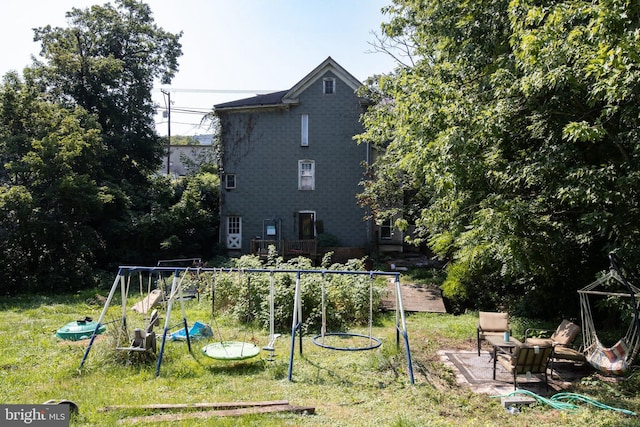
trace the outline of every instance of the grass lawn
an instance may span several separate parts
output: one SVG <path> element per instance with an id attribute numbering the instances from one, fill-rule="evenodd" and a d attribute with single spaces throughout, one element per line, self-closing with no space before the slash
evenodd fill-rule
<path id="1" fill-rule="evenodd" d="M 533 426 L 638 425 L 639 418 L 587 407 L 576 412 L 562 412 L 545 405 L 532 406 L 515 415 L 507 413 L 496 398 L 477 394 L 457 384 L 452 370 L 440 362 L 436 352 L 441 349 L 474 349 L 476 314 L 459 315 L 411 314 L 407 318 L 416 385 L 410 385 L 404 347 L 396 348 L 394 313 L 377 315 L 373 332 L 384 344 L 378 349 L 362 352 L 332 351 L 313 345 L 310 335 L 305 335 L 302 356 L 296 347 L 291 382 L 288 377 L 291 331 L 275 331 L 284 334 L 276 343 L 276 359 L 268 362 L 265 350 L 256 358 L 240 362 L 215 361 L 201 354 L 200 349 L 212 339 L 196 342 L 190 355 L 184 342 L 167 342 L 159 378 L 155 376 L 156 360 L 131 360 L 115 350 L 113 344 L 115 324 L 108 325 L 106 333 L 94 345 L 82 370 L 78 368 L 87 344 L 62 341 L 53 336 L 56 330 L 66 323 L 85 316 L 99 317 L 102 306 L 94 301 L 94 291 L 74 295 L 5 297 L 0 303 L 0 403 L 29 404 L 65 399 L 78 403 L 80 413 L 72 418 L 72 426 L 111 426 L 120 423 L 132 425 L 132 417 L 163 413 L 133 409 L 102 412 L 102 407 L 114 405 L 141 405 L 153 403 L 185 403 L 285 400 L 294 405 L 315 407 L 315 415 L 284 413 L 173 421 L 170 425 L 197 426 L 253 425 L 258 426 L 487 426 Z M 601 381 L 595 376 L 586 379 L 572 390 L 607 404 L 640 413 L 639 381 L 637 372 L 624 381 L 616 383 Z M 197 320 L 212 324 L 224 339 L 255 342 L 260 346 L 267 345 L 268 331 L 249 328 L 237 328 L 224 319 L 211 319 L 208 299 L 184 303 L 190 325 Z M 172 312 L 172 324 L 181 320 L 181 312 L 178 304 Z M 118 318 L 118 306 L 108 313 L 109 320 Z M 135 425 L 158 425 L 158 422 L 146 423 L 136 420 Z M 351 331 L 369 334 L 366 328 Z"/>

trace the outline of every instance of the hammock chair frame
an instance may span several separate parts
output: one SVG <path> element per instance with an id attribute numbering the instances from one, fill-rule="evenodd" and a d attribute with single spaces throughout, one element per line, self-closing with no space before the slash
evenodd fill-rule
<path id="1" fill-rule="evenodd" d="M 589 363 L 595 368 L 604 373 L 621 375 L 625 373 L 640 350 L 640 320 L 638 316 L 638 302 L 635 296 L 640 293 L 640 288 L 632 283 L 637 280 L 623 267 L 621 260 L 613 253 L 609 255 L 611 267 L 608 272 L 590 284 L 578 291 L 580 298 L 581 314 L 583 329 L 583 348 Z M 624 297 L 631 298 L 631 303 L 633 310 L 633 318 L 624 336 L 616 344 L 606 349 L 598 337 L 594 323 L 589 295 L 595 295 L 609 297 Z M 614 281 L 625 287 L 628 292 L 616 292 L 596 290 L 609 281 Z"/>

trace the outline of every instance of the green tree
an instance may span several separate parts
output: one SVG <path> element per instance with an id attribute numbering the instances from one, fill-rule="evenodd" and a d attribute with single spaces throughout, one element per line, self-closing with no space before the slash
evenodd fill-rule
<path id="1" fill-rule="evenodd" d="M 219 178 L 217 173 L 208 172 L 205 166 L 201 172 L 174 180 L 164 176 L 155 177 L 148 189 L 148 205 L 145 214 L 138 218 L 135 225 L 137 232 L 120 250 L 132 252 L 130 257 L 154 266 L 158 259 L 198 257 L 209 259 L 217 253 L 219 218 Z"/>
<path id="2" fill-rule="evenodd" d="M 102 149 L 101 129 L 95 118 L 80 107 L 70 110 L 50 101 L 48 95 L 29 78 L 23 83 L 17 74 L 7 74 L 0 89 L 0 159 L 4 166 L 0 171 L 0 258 L 6 277 L 0 285 L 0 294 L 27 291 L 67 291 L 93 285 L 93 270 L 98 259 L 114 252 L 124 259 L 154 265 L 158 259 L 198 256 L 208 259 L 217 253 L 219 181 L 215 165 L 201 164 L 198 173 L 176 180 L 163 176 L 150 176 L 143 201 L 136 208 L 137 215 L 129 215 L 130 223 L 124 225 L 134 231 L 127 238 L 107 244 L 94 223 L 116 218 L 111 211 L 130 212 L 129 205 L 121 205 L 130 199 L 124 194 L 116 194 L 111 186 L 98 186 L 93 176 L 95 170 L 99 170 Z"/>
<path id="3" fill-rule="evenodd" d="M 41 57 L 45 60 L 34 64 L 54 95 L 65 104 L 78 105 L 97 116 L 103 131 L 103 142 L 106 148 L 106 155 L 103 161 L 104 179 L 116 184 L 123 179 L 135 185 L 145 181 L 147 176 L 157 170 L 163 146 L 154 129 L 155 106 L 151 97 L 151 91 L 156 80 L 167 85 L 178 70 L 178 57 L 182 54 L 179 40 L 182 34 L 172 34 L 155 25 L 149 5 L 136 0 L 115 0 L 115 6 L 110 4 L 82 9 L 74 8 L 66 14 L 69 26 L 65 28 L 47 26 L 35 29 L 35 40 L 41 43 Z"/>
<path id="4" fill-rule="evenodd" d="M 394 188 L 375 182 L 367 185 L 363 201 L 373 201 L 381 212 L 405 206 L 405 217 L 414 216 L 420 239 L 427 240 L 434 251 L 450 260 L 444 294 L 464 304 L 526 310 L 526 314 L 546 316 L 577 307 L 576 289 L 589 282 L 596 271 L 607 266 L 606 252 L 618 246 L 628 260 L 640 261 L 638 234 L 638 118 L 639 58 L 635 33 L 640 22 L 637 3 L 611 0 L 597 2 L 577 1 L 433 1 L 397 0 L 386 9 L 392 19 L 383 28 L 388 37 L 410 37 L 417 61 L 376 82 L 382 100 L 365 117 L 366 132 L 360 137 L 386 148 L 375 164 L 375 172 L 402 183 L 400 196 L 388 190 Z"/>
<path id="5" fill-rule="evenodd" d="M 99 123 L 82 108 L 66 109 L 49 102 L 41 91 L 30 82 L 25 83 L 15 74 L 8 74 L 0 87 L 0 156 L 3 166 L 0 176 L 0 255 L 5 273 L 0 289 L 2 293 L 37 289 L 66 290 L 90 283 L 93 255 L 102 243 L 99 236 L 90 224 L 96 213 L 101 211 L 108 198 L 108 190 L 97 185 L 92 175 L 102 149 Z"/>
<path id="6" fill-rule="evenodd" d="M 68 28 L 46 26 L 35 30 L 35 40 L 40 42 L 42 62 L 34 63 L 33 70 L 54 101 L 70 107 L 79 106 L 95 116 L 101 126 L 103 149 L 100 153 L 99 168 L 94 169 L 94 178 L 98 184 L 109 188 L 113 200 L 103 214 L 93 217 L 93 225 L 105 242 L 104 250 L 98 257 L 103 267 L 111 268 L 113 264 L 138 261 L 127 257 L 134 252 L 121 250 L 129 239 L 136 239 L 138 217 L 148 214 L 150 180 L 160 167 L 165 145 L 155 131 L 153 119 L 155 107 L 150 95 L 154 82 L 169 83 L 178 69 L 177 59 L 181 55 L 180 34 L 172 34 L 155 25 L 150 6 L 137 0 L 117 0 L 110 4 L 82 9 L 73 8 L 67 15 Z"/>
<path id="7" fill-rule="evenodd" d="M 35 40 L 41 43 L 41 59 L 25 70 L 23 81 L 15 72 L 5 76 L 0 91 L 0 212 L 0 258 L 8 279 L 3 281 L 0 292 L 76 289 L 91 283 L 91 270 L 97 266 L 112 268 L 117 263 L 147 260 L 148 251 L 138 251 L 141 229 L 137 227 L 150 215 L 163 215 L 153 209 L 158 207 L 170 211 L 183 192 L 161 191 L 155 174 L 160 165 L 164 144 L 155 132 L 153 118 L 155 107 L 150 96 L 154 81 L 169 83 L 177 70 L 177 58 L 181 55 L 180 34 L 171 34 L 155 26 L 149 5 L 133 0 L 116 0 L 113 5 L 107 4 L 82 10 L 73 8 L 67 15 L 69 26 L 65 28 L 42 27 L 35 30 Z M 159 221 L 150 234 L 165 236 L 167 222 Z M 182 250 L 174 245 L 171 250 Z"/>

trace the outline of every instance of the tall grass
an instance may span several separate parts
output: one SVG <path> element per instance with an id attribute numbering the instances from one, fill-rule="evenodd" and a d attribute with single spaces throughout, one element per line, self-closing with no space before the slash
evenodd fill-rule
<path id="1" fill-rule="evenodd" d="M 53 399 L 67 399 L 78 403 L 79 413 L 70 424 L 76 426 L 110 426 L 133 417 L 155 413 L 138 409 L 103 412 L 100 408 L 113 405 L 139 405 L 151 403 L 182 403 L 287 400 L 292 404 L 316 407 L 315 416 L 288 413 L 244 416 L 240 418 L 215 418 L 172 422 L 171 425 L 186 426 L 435 426 L 536 425 L 541 426 L 636 425 L 637 420 L 611 412 L 588 409 L 575 413 L 560 413 L 544 406 L 531 407 L 516 416 L 505 413 L 498 399 L 475 393 L 457 383 L 454 372 L 439 359 L 438 349 L 474 349 L 477 318 L 474 313 L 459 315 L 414 314 L 407 317 L 416 384 L 409 384 L 405 347 L 396 348 L 395 318 L 393 313 L 377 315 L 373 334 L 384 342 L 379 349 L 363 352 L 332 351 L 313 345 L 310 334 L 303 337 L 303 355 L 299 354 L 297 341 L 294 351 L 292 381 L 288 381 L 291 332 L 285 328 L 276 331 L 284 335 L 276 342 L 275 360 L 269 361 L 267 351 L 253 359 L 235 362 L 218 361 L 206 357 L 199 351 L 210 339 L 196 341 L 190 354 L 185 342 L 167 342 L 159 376 L 155 378 L 156 358 L 130 358 L 115 350 L 113 339 L 116 323 L 108 325 L 107 333 L 96 341 L 82 370 L 78 369 L 87 344 L 62 341 L 54 336 L 55 330 L 70 321 L 86 316 L 97 318 L 102 308 L 91 291 L 73 295 L 17 297 L 0 301 L 0 403 L 40 403 Z M 216 336 L 266 345 L 269 333 L 257 324 L 238 325 L 231 316 L 211 316 L 210 301 L 204 298 L 184 303 L 189 324 L 197 320 L 213 324 Z M 623 382 L 603 381 L 594 376 L 573 389 L 616 406 L 640 412 L 639 376 L 633 375 Z M 172 318 L 177 322 L 182 318 L 179 305 L 173 309 Z M 352 326 L 351 331 L 368 334 L 367 326 Z M 108 315 L 109 320 L 119 318 L 116 306 Z"/>

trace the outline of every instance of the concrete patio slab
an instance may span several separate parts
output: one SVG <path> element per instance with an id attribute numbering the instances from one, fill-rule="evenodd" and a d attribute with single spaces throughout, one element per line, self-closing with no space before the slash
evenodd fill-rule
<path id="1" fill-rule="evenodd" d="M 513 377 L 499 363 L 496 368 L 496 380 L 493 379 L 493 364 L 491 352 L 483 350 L 479 357 L 476 351 L 454 350 L 440 350 L 438 354 L 442 362 L 447 366 L 451 367 L 455 374 L 458 384 L 468 387 L 475 392 L 498 396 L 502 396 L 514 392 Z M 530 391 L 540 396 L 549 396 L 565 390 L 577 381 L 593 372 L 588 366 L 578 366 L 568 363 L 554 363 L 553 371 L 548 372 L 549 389 L 545 386 L 543 375 L 534 375 L 529 379 L 524 375 L 518 376 L 518 388 Z"/>

